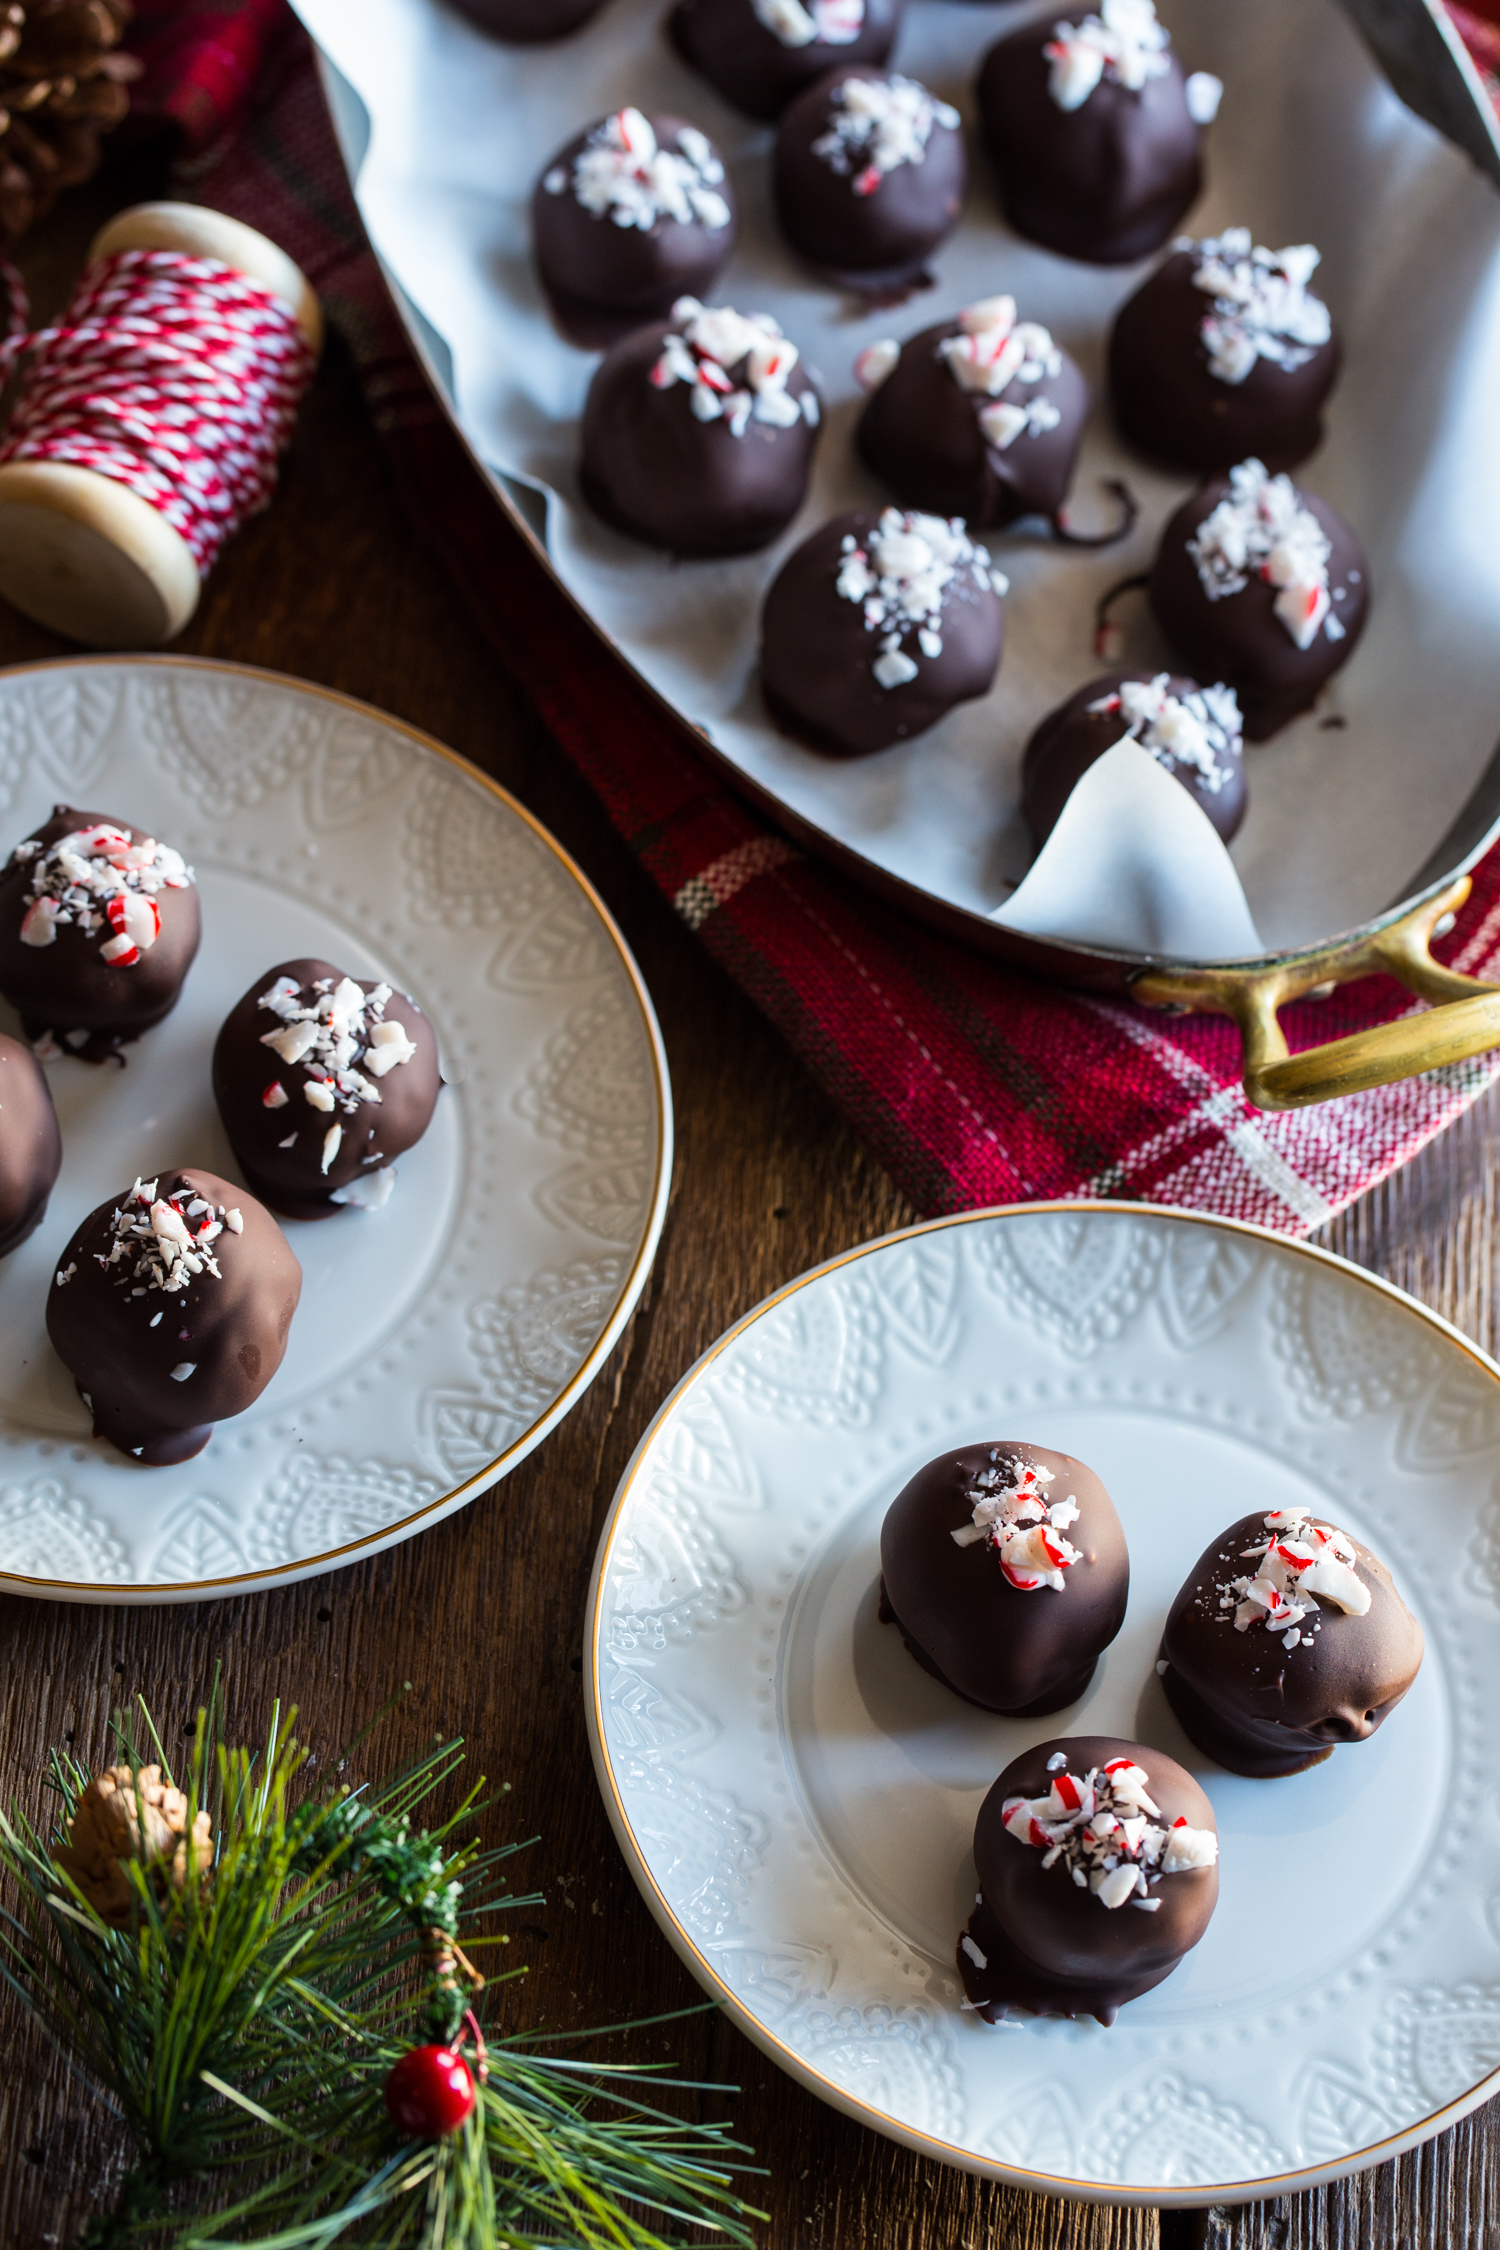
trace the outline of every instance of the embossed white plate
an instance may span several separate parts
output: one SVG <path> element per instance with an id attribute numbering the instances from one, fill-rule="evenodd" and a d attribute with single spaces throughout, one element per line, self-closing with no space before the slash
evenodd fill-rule
<path id="1" fill-rule="evenodd" d="M 47 1066 L 64 1136 L 64 1165 L 41 1229 L 0 1266 L 0 1588 L 120 1604 L 285 1584 L 403 1540 L 485 1490 L 525 1456 L 580 1397 L 630 1315 L 658 1240 L 670 1173 L 671 1113 L 665 1059 L 649 998 L 621 936 L 583 875 L 522 807 L 454 754 L 367 705 L 262 671 L 178 658 L 103 658 L 0 672 L 0 830 L 7 851 L 61 799 L 150 826 L 194 864 L 202 894 L 204 944 L 173 1015 L 129 1049 L 124 1071 L 63 1058 Z M 210 1052 L 220 1021 L 249 984 L 277 960 L 309 952 L 409 991 L 435 1024 L 448 1080 L 429 1134 L 398 1165 L 398 1187 L 383 1210 L 286 1225 L 305 1277 L 285 1362 L 253 1409 L 217 1429 L 205 1453 L 178 1468 L 145 1470 L 89 1434 L 89 1417 L 44 1334 L 44 1303 L 57 1254 L 86 1212 L 136 1177 L 188 1162 L 239 1178 L 210 1094 Z M 20 1029 L 2 1002 L 0 1028 Z"/>
<path id="2" fill-rule="evenodd" d="M 1494 1786 L 1493 1725 L 1500 1680 L 1500 1369 L 1424 1307 L 1340 1259 L 1246 1226 L 1128 1204 L 1057 1204 L 942 1221 L 858 1250 L 794 1282 L 727 1332 L 662 1407 L 625 1474 L 599 1549 L 591 1597 L 589 1722 L 599 1780 L 628 1864 L 667 1937 L 747 2034 L 805 2085 L 857 2118 L 924 2152 L 1043 2191 L 1148 2204 L 1236 2200 L 1310 2186 L 1416 2144 L 1500 2087 L 1500 1795 Z M 973 1900 L 972 1821 L 998 1771 L 1027 1743 L 1067 1732 L 1114 1732 L 1162 1747 L 1201 1775 L 1221 1831 L 1221 1903 L 1199 1948 L 1113 2025 L 1022 2018 L 993 2029 L 961 2010 L 953 1947 Z M 876 1615 L 879 1525 L 888 1502 L 923 1461 L 948 1446 L 998 1436 L 1071 1450 L 1100 1472 L 1118 1503 L 1132 1551 L 1129 1615 L 1080 1704 L 1043 1721 L 1008 1721 L 966 1705 L 922 1672 Z M 1302 1502 L 1366 1539 L 1390 1561 L 1428 1640 L 1414 1689 L 1376 1737 L 1291 1780 L 1254 1783 L 1222 1773 L 1184 1739 L 1153 1672 L 1159 1633 L 1176 1586 L 1213 1534 L 1244 1511 Z"/>

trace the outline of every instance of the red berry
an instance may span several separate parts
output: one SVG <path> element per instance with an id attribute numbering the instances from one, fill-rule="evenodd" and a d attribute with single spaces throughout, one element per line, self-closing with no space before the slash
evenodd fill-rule
<path id="1" fill-rule="evenodd" d="M 395 2064 L 385 2084 L 384 2097 L 388 2113 L 399 2130 L 417 2139 L 436 2140 L 456 2131 L 469 2117 L 476 2100 L 475 2083 L 468 2063 L 461 2054 L 446 2046 L 428 2045 L 412 2049 Z"/>

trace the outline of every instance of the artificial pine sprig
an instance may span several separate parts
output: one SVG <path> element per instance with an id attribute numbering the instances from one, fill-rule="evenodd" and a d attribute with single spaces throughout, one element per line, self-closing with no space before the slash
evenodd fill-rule
<path id="1" fill-rule="evenodd" d="M 459 1831 L 478 1809 L 476 1790 L 438 1827 L 418 1828 L 415 1818 L 462 1761 L 458 1743 L 441 1744 L 371 1790 L 303 1793 L 307 1756 L 275 1714 L 263 1751 L 222 1746 L 214 1708 L 201 1712 L 180 1796 L 147 1712 L 139 1734 L 118 1722 L 119 1762 L 100 1782 L 60 1753 L 51 1762 L 63 1820 L 50 1840 L 18 1813 L 0 1817 L 0 1865 L 18 1885 L 17 1909 L 0 1908 L 0 1973 L 69 2057 L 123 2116 L 134 2157 L 115 2205 L 87 2233 L 89 2250 L 149 2241 L 177 2250 L 237 2243 L 261 2250 L 329 2250 L 336 2242 L 424 2250 L 660 2250 L 689 2230 L 748 2247 L 750 2212 L 733 2188 L 738 2145 L 723 2125 L 680 2120 L 643 2097 L 643 2066 L 583 2064 L 528 2035 L 486 2039 L 472 2010 L 484 1981 L 465 1953 L 507 1940 L 475 1928 L 500 1909 L 537 1902 L 508 1892 L 502 1871 L 515 1846 L 484 1851 Z M 435 2041 L 461 2099 L 457 2129 L 419 2138 L 397 2128 L 387 2108 L 397 2064 L 411 2073 L 415 2033 Z M 127 1834 L 126 1856 L 108 1870 L 108 1921 L 97 1905 L 99 1839 Z"/>

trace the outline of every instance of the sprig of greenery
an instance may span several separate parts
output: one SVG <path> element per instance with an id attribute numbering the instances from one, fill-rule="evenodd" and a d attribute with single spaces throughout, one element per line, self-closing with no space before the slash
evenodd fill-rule
<path id="1" fill-rule="evenodd" d="M 471 2000 L 454 1966 L 459 1937 L 471 1953 L 508 1941 L 484 1926 L 498 1910 L 539 1901 L 510 1893 L 503 1870 L 518 1845 L 484 1850 L 464 1830 L 480 1809 L 478 1785 L 439 1826 L 417 1827 L 416 1817 L 463 1763 L 460 1744 L 443 1741 L 369 1791 L 299 1792 L 309 1756 L 275 1711 L 265 1746 L 255 1753 L 219 1742 L 216 1701 L 199 1716 L 184 1788 L 189 1819 L 207 1809 L 214 1829 L 213 1864 L 200 1871 L 189 1852 L 180 1890 L 132 1859 L 130 1927 L 111 1928 L 56 1858 L 91 1776 L 71 1758 L 55 1753 L 50 1770 L 62 1817 L 50 1840 L 18 1811 L 0 1815 L 0 1866 L 16 1880 L 17 1908 L 0 1908 L 0 1975 L 126 2125 L 135 2156 L 115 2204 L 88 2232 L 88 2250 L 152 2241 L 179 2250 L 254 2244 L 257 2250 L 326 2250 L 344 2242 L 384 2250 L 662 2250 L 689 2230 L 748 2250 L 752 2216 L 733 2184 L 743 2149 L 724 2124 L 680 2119 L 644 2096 L 655 2066 L 584 2063 L 526 2034 L 491 2041 L 476 2109 L 461 2131 L 433 2144 L 405 2142 L 385 2114 L 383 2087 L 393 2065 L 419 2038 L 453 2040 Z M 139 1773 L 144 1745 L 171 1771 L 144 1706 L 134 1728 L 118 1720 L 119 1764 Z M 674 2080 L 688 2092 L 728 2092 Z"/>

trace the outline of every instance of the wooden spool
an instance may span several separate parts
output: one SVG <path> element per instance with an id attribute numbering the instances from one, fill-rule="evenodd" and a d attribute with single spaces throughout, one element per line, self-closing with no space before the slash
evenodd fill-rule
<path id="1" fill-rule="evenodd" d="M 0 466 L 0 594 L 26 615 L 73 640 L 106 648 L 150 647 L 171 640 L 192 616 L 201 591 L 197 566 L 188 545 L 153 507 L 124 485 L 90 470 L 51 462 L 16 462 Z M 323 322 L 315 292 L 293 259 L 253 228 L 211 210 L 162 201 L 138 206 L 111 219 L 90 245 L 87 264 L 130 248 L 165 250 L 216 260 L 262 285 L 288 305 L 314 354 L 321 350 Z"/>

